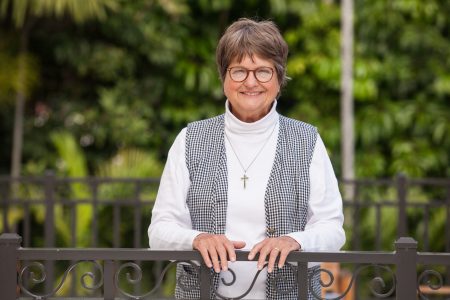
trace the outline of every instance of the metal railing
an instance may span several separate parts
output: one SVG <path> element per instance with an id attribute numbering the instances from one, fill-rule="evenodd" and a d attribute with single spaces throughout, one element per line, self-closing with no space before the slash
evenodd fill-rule
<path id="1" fill-rule="evenodd" d="M 0 176 L 0 232 L 19 232 L 23 238 L 23 243 L 26 247 L 43 246 L 48 247 L 63 246 L 80 246 L 79 228 L 80 206 L 90 206 L 89 241 L 82 246 L 97 247 L 146 247 L 145 231 L 150 221 L 151 211 L 156 195 L 160 178 L 103 178 L 97 177 L 75 178 L 58 178 L 51 172 L 47 172 L 45 176 L 12 178 Z M 343 199 L 346 218 L 345 225 L 350 229 L 347 249 L 356 250 L 365 250 L 362 244 L 363 238 L 369 235 L 374 241 L 370 244 L 370 250 L 387 250 L 382 242 L 383 238 L 382 222 L 386 210 L 390 209 L 393 216 L 389 223 L 396 229 L 396 237 L 411 236 L 418 240 L 422 251 L 441 251 L 450 252 L 450 179 L 413 179 L 401 175 L 390 179 L 369 179 L 341 180 L 340 185 L 344 188 L 351 186 L 354 192 L 351 199 Z M 444 215 L 441 226 L 444 230 L 444 245 L 439 249 L 430 249 L 430 224 L 436 211 Z M 57 233 L 55 226 L 60 216 L 54 215 L 63 211 L 65 223 L 70 224 L 68 230 L 71 235 L 66 244 L 58 244 L 56 237 Z M 374 218 L 372 232 L 368 234 L 361 229 L 361 218 Z M 418 231 L 408 223 L 408 216 L 412 213 L 423 225 Z M 111 229 L 107 238 L 99 223 L 99 218 L 107 219 Z M 13 225 L 7 215 L 13 210 L 20 211 L 21 215 Z M 35 223 L 36 213 L 44 219 L 43 227 Z M 42 246 L 32 239 L 39 235 L 44 241 Z M 129 232 L 123 232 L 124 223 L 128 224 Z M 390 236 L 386 243 L 391 247 Z"/>
<path id="2" fill-rule="evenodd" d="M 2 223 L 0 232 L 19 232 L 23 238 L 23 243 L 25 247 L 42 246 L 48 247 L 63 246 L 74 247 L 78 246 L 101 247 L 143 247 L 148 244 L 142 233 L 146 230 L 150 221 L 151 211 L 159 183 L 159 178 L 103 178 L 99 177 L 67 178 L 56 177 L 53 172 L 47 172 L 45 176 L 13 178 L 9 177 L 0 177 L 0 199 Z M 89 238 L 84 245 L 80 245 L 79 219 L 84 213 L 89 213 Z M 64 241 L 57 241 L 57 223 L 62 216 L 68 226 L 67 230 L 71 236 Z M 12 210 L 20 211 L 20 220 L 14 224 L 10 224 L 8 215 Z M 105 219 L 110 226 L 107 233 L 100 227 L 99 218 Z M 44 222 L 40 224 L 33 223 L 37 215 L 41 215 Z M 43 238 L 43 246 L 32 239 L 37 236 Z M 122 229 L 126 221 L 129 231 L 124 233 Z"/>
<path id="3" fill-rule="evenodd" d="M 17 232 L 23 237 L 23 247 L 78 247 L 145 248 L 148 244 L 146 230 L 151 218 L 151 211 L 158 188 L 159 178 L 58 178 L 51 172 L 47 172 L 45 176 L 12 178 L 0 176 L 0 232 Z M 346 250 L 393 250 L 392 239 L 404 236 L 410 236 L 418 241 L 419 251 L 450 252 L 450 179 L 413 179 L 400 175 L 390 179 L 359 179 L 350 181 L 340 180 L 341 188 L 351 186 L 354 192 L 352 197 L 344 200 L 345 225 L 347 236 Z M 48 281 L 54 279 L 53 265 L 46 261 L 46 270 Z M 450 285 L 450 268 L 448 264 L 444 271 L 444 284 Z M 155 274 L 161 272 L 163 265 L 158 262 L 153 265 Z M 86 221 L 84 225 L 89 227 L 83 231 L 81 225 L 83 217 Z M 360 225 L 372 220 L 369 228 Z M 51 291 L 51 286 L 47 286 L 47 291 Z M 388 232 L 392 227 L 394 232 Z"/>
<path id="4" fill-rule="evenodd" d="M 351 199 L 343 199 L 344 207 L 346 214 L 346 223 L 352 232 L 349 248 L 353 250 L 363 250 L 361 245 L 364 235 L 360 229 L 361 220 L 368 216 L 361 213 L 371 209 L 371 216 L 374 220 L 371 235 L 373 242 L 369 247 L 373 250 L 380 250 L 384 248 L 382 244 L 383 232 L 387 230 L 383 225 L 383 210 L 390 209 L 394 211 L 390 225 L 395 228 L 397 238 L 403 236 L 412 236 L 419 241 L 423 251 L 436 251 L 436 249 L 430 249 L 430 226 L 433 216 L 437 212 L 444 216 L 441 221 L 443 237 L 441 233 L 438 238 L 445 242 L 440 251 L 450 252 L 450 178 L 428 178 L 414 179 L 400 174 L 394 178 L 382 179 L 367 179 L 341 180 L 340 184 L 343 189 L 350 187 L 353 189 L 353 195 Z M 422 225 L 420 229 L 413 228 L 410 218 L 412 214 Z"/>
<path id="5" fill-rule="evenodd" d="M 21 237 L 12 233 L 0 235 L 0 252 L 2 259 L 2 268 L 0 268 L 0 288 L 3 300 L 13 300 L 26 297 L 33 299 L 47 299 L 51 297 L 58 298 L 58 292 L 70 272 L 81 262 L 89 262 L 98 273 L 86 272 L 80 276 L 85 289 L 99 291 L 100 295 L 95 296 L 84 296 L 83 299 L 150 299 L 159 286 L 160 279 L 149 291 L 137 292 L 126 290 L 121 284 L 120 278 L 126 268 L 131 268 L 134 273 L 124 274 L 128 283 L 134 285 L 142 280 L 142 268 L 133 261 L 172 261 L 159 276 L 164 277 L 166 270 L 172 265 L 182 261 L 195 266 L 199 280 L 199 286 L 185 286 L 184 289 L 197 289 L 200 293 L 200 299 L 209 299 L 211 290 L 216 288 L 211 284 L 212 274 L 211 269 L 202 264 L 195 263 L 203 260 L 197 251 L 157 251 L 146 249 L 118 249 L 92 248 L 88 249 L 66 248 L 20 248 Z M 439 290 L 442 286 L 442 275 L 433 269 L 425 269 L 417 276 L 417 266 L 440 265 L 450 265 L 450 253 L 425 253 L 417 252 L 417 242 L 411 238 L 401 238 L 395 242 L 395 251 L 389 252 L 358 251 L 324 252 L 292 252 L 286 261 L 296 265 L 297 283 L 298 299 L 307 300 L 310 279 L 314 274 L 308 276 L 307 263 L 313 261 L 351 263 L 359 265 L 353 273 L 353 277 L 346 292 L 335 299 L 341 299 L 351 287 L 362 270 L 368 268 L 377 269 L 378 275 L 373 278 L 373 284 L 370 288 L 373 297 L 405 300 L 420 299 L 431 299 L 422 291 L 424 284 L 433 290 Z M 28 285 L 31 281 L 34 285 L 42 283 L 46 280 L 46 269 L 39 261 L 75 261 L 66 269 L 60 283 L 54 284 L 55 288 L 46 293 L 36 293 Z M 316 271 L 328 274 L 328 280 L 321 282 L 322 286 L 331 285 L 334 279 L 324 268 Z M 248 251 L 237 251 L 237 261 L 247 261 Z M 92 283 L 85 283 L 86 277 L 91 279 Z M 236 295 L 233 299 L 239 299 L 244 295 Z M 436 280 L 435 284 L 431 283 L 430 276 Z M 314 294 L 315 299 L 326 299 Z M 280 294 L 287 291 L 277 290 Z M 216 290 L 216 295 L 220 296 Z M 117 263 L 127 261 L 121 264 Z"/>

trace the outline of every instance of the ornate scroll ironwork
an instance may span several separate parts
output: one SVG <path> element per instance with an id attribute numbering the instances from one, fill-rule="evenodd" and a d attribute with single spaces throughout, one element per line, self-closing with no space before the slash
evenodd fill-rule
<path id="1" fill-rule="evenodd" d="M 386 286 L 386 284 L 382 277 L 377 276 L 372 279 L 369 287 L 372 294 L 378 298 L 386 298 L 390 296 L 394 293 L 396 286 L 396 278 L 394 272 L 389 267 L 381 265 L 376 265 L 372 264 L 368 265 L 359 266 L 354 272 L 350 282 L 343 294 L 333 298 L 323 298 L 315 292 L 312 285 L 313 284 L 312 277 L 318 273 L 323 272 L 327 274 L 329 278 L 328 282 L 323 282 L 322 279 L 319 280 L 321 287 L 330 287 L 334 282 L 334 277 L 329 270 L 320 268 L 311 273 L 308 280 L 310 290 L 314 298 L 321 300 L 337 300 L 342 299 L 348 294 L 352 287 L 356 279 L 361 272 L 362 271 L 369 268 L 378 268 L 382 269 L 386 271 L 391 275 L 393 282 L 391 289 L 389 291 L 382 293 L 375 290 L 375 285 L 379 286 L 384 289 Z"/>
<path id="2" fill-rule="evenodd" d="M 262 271 L 267 265 L 267 263 L 265 263 L 262 269 L 257 271 L 248 289 L 242 294 L 236 297 L 231 297 L 233 298 L 223 296 L 218 292 L 216 287 L 214 287 L 214 291 L 216 296 L 220 299 L 232 300 L 236 300 L 244 298 L 252 289 L 259 275 Z M 232 276 L 232 278 L 231 282 L 226 282 L 224 278 L 221 278 L 222 283 L 227 286 L 231 286 L 235 283 L 236 279 L 236 275 L 234 271 L 230 268 L 228 268 L 228 272 L 230 272 Z M 212 287 L 213 286 L 213 282 L 211 282 Z"/>
<path id="3" fill-rule="evenodd" d="M 216 287 L 214 291 L 216 295 L 219 299 L 236 300 L 244 298 L 253 288 L 256 281 L 263 269 L 267 267 L 267 262 L 263 265 L 262 269 L 257 271 L 248 289 L 242 294 L 238 296 L 234 297 L 226 297 L 220 294 L 217 290 Z M 277 275 L 272 281 L 271 283 L 276 291 L 277 293 L 285 295 L 290 293 L 298 287 L 294 285 L 287 290 L 280 290 L 277 285 L 277 281 L 282 280 L 287 286 L 288 282 L 287 279 L 281 275 Z M 228 270 L 232 275 L 232 279 L 230 282 L 226 282 L 223 278 L 221 280 L 224 285 L 229 286 L 233 285 L 236 280 L 236 275 L 233 270 L 229 268 Z M 297 274 L 295 268 L 295 266 L 287 262 L 284 267 L 288 267 L 292 269 L 296 278 L 295 280 L 297 281 Z"/>
<path id="4" fill-rule="evenodd" d="M 100 275 L 97 284 L 96 281 L 96 275 L 92 272 L 86 272 L 80 277 L 80 282 L 83 287 L 88 290 L 95 290 L 99 288 L 103 285 L 103 270 L 101 266 L 98 262 L 89 260 L 84 260 L 73 263 L 64 273 L 59 283 L 54 290 L 48 293 L 43 295 L 39 295 L 32 292 L 25 286 L 24 281 L 24 277 L 28 276 L 31 283 L 36 284 L 40 284 L 46 281 L 46 274 L 45 267 L 42 263 L 38 262 L 33 262 L 23 267 L 20 272 L 18 280 L 20 289 L 26 294 L 38 300 L 47 298 L 56 294 L 60 290 L 66 279 L 69 273 L 77 266 L 82 263 L 91 263 L 96 268 Z M 91 284 L 85 283 L 88 276 L 94 282 Z M 37 270 L 39 272 L 37 276 L 32 270 Z"/>
<path id="5" fill-rule="evenodd" d="M 439 290 L 443 285 L 443 280 L 442 276 L 439 272 L 432 270 L 425 270 L 419 275 L 418 280 L 417 288 L 420 299 L 426 300 L 430 299 L 426 296 L 425 296 L 421 289 L 421 285 L 425 285 L 429 287 L 430 289 L 435 290 Z M 430 277 L 434 277 L 436 278 L 438 282 L 437 284 L 433 284 L 430 279 Z M 422 281 L 427 280 L 424 282 Z"/>
<path id="6" fill-rule="evenodd" d="M 115 274 L 115 286 L 118 291 L 123 295 L 129 298 L 134 299 L 142 299 L 147 297 L 155 293 L 160 287 L 162 283 L 164 277 L 168 270 L 173 266 L 179 263 L 185 263 L 190 265 L 195 268 L 198 275 L 199 273 L 200 267 L 194 263 L 190 261 L 172 261 L 164 268 L 153 289 L 143 294 L 137 295 L 132 294 L 127 292 L 122 288 L 120 287 L 120 283 L 119 278 L 123 270 L 127 268 L 130 268 L 134 270 L 134 276 L 129 272 L 126 273 L 126 278 L 127 282 L 133 285 L 139 284 L 142 280 L 142 269 L 138 264 L 130 262 L 122 264 L 118 269 Z M 191 287 L 187 286 L 183 283 L 183 279 L 187 276 L 192 276 L 190 275 L 182 275 L 176 280 L 181 289 L 185 290 L 189 290 L 193 288 L 198 288 L 198 286 Z"/>
<path id="7" fill-rule="evenodd" d="M 284 295 L 286 295 L 290 293 L 295 289 L 298 287 L 294 284 L 290 289 L 284 290 L 280 290 L 277 285 L 276 282 L 280 280 L 283 281 L 284 285 L 288 287 L 289 283 L 287 279 L 283 276 L 279 274 L 278 275 L 277 274 L 272 282 L 272 284 L 277 293 Z M 294 266 L 290 263 L 286 263 L 285 266 L 291 268 L 295 277 L 295 282 L 297 282 L 297 271 Z"/>
<path id="8" fill-rule="evenodd" d="M 98 262 L 89 260 L 82 260 L 74 263 L 65 271 L 58 285 L 50 292 L 46 294 L 39 294 L 31 291 L 29 287 L 25 286 L 24 281 L 27 280 L 32 284 L 40 284 L 46 281 L 46 271 L 44 265 L 39 262 L 33 262 L 23 267 L 20 271 L 18 279 L 19 281 L 19 286 L 23 293 L 36 299 L 41 300 L 55 295 L 61 288 L 65 282 L 68 275 L 73 269 L 82 263 L 88 263 L 92 264 L 96 270 L 83 273 L 80 278 L 80 282 L 83 287 L 88 290 L 95 290 L 100 288 L 104 283 L 104 278 L 103 269 Z M 200 266 L 191 261 L 172 261 L 164 268 L 153 289 L 143 294 L 135 295 L 124 290 L 120 285 L 119 278 L 126 268 L 131 268 L 134 272 L 126 272 L 126 281 L 130 284 L 134 285 L 139 284 L 142 280 L 142 269 L 138 264 L 131 262 L 122 264 L 117 270 L 114 275 L 114 284 L 118 292 L 127 297 L 133 299 L 143 299 L 155 293 L 161 286 L 165 275 L 170 268 L 179 263 L 184 263 L 190 265 L 195 273 L 182 275 L 177 280 L 178 285 L 184 290 L 189 290 L 195 288 L 199 288 L 199 286 L 187 286 L 184 282 L 187 276 L 200 276 Z M 312 294 L 315 299 L 326 300 L 336 300 L 343 299 L 350 291 L 356 279 L 362 271 L 371 268 L 377 268 L 386 271 L 392 277 L 393 285 L 387 292 L 380 292 L 380 289 L 385 289 L 387 285 L 383 279 L 378 276 L 373 278 L 369 287 L 372 294 L 378 298 L 386 298 L 390 296 L 394 293 L 396 286 L 396 280 L 394 272 L 389 267 L 381 265 L 364 265 L 358 267 L 354 272 L 350 282 L 343 294 L 333 298 L 323 298 L 314 291 L 312 278 L 319 273 L 326 273 L 328 278 L 325 282 L 320 279 L 320 285 L 323 287 L 329 287 L 334 283 L 335 279 L 333 275 L 329 270 L 320 268 L 312 272 L 308 277 L 308 284 Z M 418 285 L 426 279 L 428 279 L 426 283 L 431 289 L 436 290 L 442 287 L 442 277 L 438 272 L 431 270 L 426 270 L 418 278 Z M 261 270 L 257 271 L 248 289 L 242 294 L 233 298 L 222 296 L 214 285 L 211 281 L 211 285 L 215 290 L 216 296 L 220 299 L 238 300 L 243 298 L 249 294 L 261 272 L 267 267 L 267 262 Z M 280 280 L 287 282 L 287 279 L 281 275 L 277 275 L 271 282 L 278 293 L 283 294 L 288 294 L 298 287 L 294 286 L 288 290 L 280 290 L 275 283 Z M 237 276 L 231 268 L 227 270 L 233 277 L 228 281 L 223 278 L 221 280 L 225 286 L 231 286 L 236 283 Z M 295 276 L 298 276 L 294 265 L 288 263 L 285 265 L 294 271 Z M 432 284 L 429 279 L 430 276 L 437 278 L 438 284 Z M 428 299 L 419 288 L 418 293 L 421 299 Z M 87 278 L 91 279 L 89 284 Z"/>

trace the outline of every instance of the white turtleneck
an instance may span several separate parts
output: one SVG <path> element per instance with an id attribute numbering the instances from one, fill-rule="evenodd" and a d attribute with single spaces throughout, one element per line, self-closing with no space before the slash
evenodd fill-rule
<path id="1" fill-rule="evenodd" d="M 250 250 L 255 244 L 266 238 L 264 198 L 266 187 L 274 160 L 279 126 L 279 115 L 276 111 L 276 100 L 269 113 L 263 118 L 253 123 L 242 122 L 231 113 L 227 101 L 225 107 L 225 133 L 227 137 L 225 140 L 228 176 L 228 197 L 226 235 L 229 240 L 246 241 L 246 250 Z M 186 197 L 190 182 L 185 160 L 185 144 L 186 128 L 180 132 L 170 150 L 153 210 L 151 223 L 148 229 L 150 248 L 161 250 L 191 250 L 193 240 L 200 232 L 192 229 L 189 211 L 186 204 Z M 304 231 L 292 233 L 288 235 L 296 240 L 304 251 L 322 250 L 338 251 L 345 241 L 345 235 L 342 227 L 343 223 L 342 202 L 335 175 L 322 140 L 318 135 L 310 167 L 310 185 L 311 189 L 308 213 L 308 220 Z M 257 270 L 255 262 L 234 262 L 229 265 L 237 274 L 237 282 L 229 287 L 221 284 L 218 291 L 223 295 L 229 297 L 239 296 L 247 290 Z M 252 290 L 245 299 L 265 299 L 265 291 L 266 269 L 263 270 Z M 245 189 L 242 178 L 244 174 L 243 168 L 247 170 L 246 174 L 248 178 Z M 230 273 L 222 272 L 221 276 L 229 282 Z"/>

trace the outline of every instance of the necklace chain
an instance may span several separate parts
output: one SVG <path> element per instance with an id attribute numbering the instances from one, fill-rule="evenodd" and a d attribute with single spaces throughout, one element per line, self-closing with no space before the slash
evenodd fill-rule
<path id="1" fill-rule="evenodd" d="M 248 168 L 245 168 L 231 142 L 228 136 L 225 131 L 225 136 L 227 140 L 230 145 L 232 150 L 238 161 L 244 173 L 243 177 L 240 179 L 244 181 L 243 182 L 244 188 L 246 188 L 246 181 L 250 178 L 246 176 L 246 174 L 249 169 L 253 164 L 259 156 L 260 154 L 267 144 L 276 128 L 276 124 L 275 124 L 269 136 L 266 140 L 263 145 L 257 153 L 253 159 L 247 167 Z"/>

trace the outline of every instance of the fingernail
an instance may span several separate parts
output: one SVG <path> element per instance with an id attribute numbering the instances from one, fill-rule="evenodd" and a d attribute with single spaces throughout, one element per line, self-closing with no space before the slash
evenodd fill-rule
<path id="1" fill-rule="evenodd" d="M 252 260 L 253 259 L 253 255 L 249 255 L 248 258 L 250 260 Z"/>
<path id="2" fill-rule="evenodd" d="M 223 271 L 227 271 L 228 267 L 227 269 L 227 266 L 225 266 L 221 269 L 223 269 Z"/>
<path id="3" fill-rule="evenodd" d="M 233 262 L 236 261 L 236 257 L 232 257 L 229 259 Z"/>
<path id="4" fill-rule="evenodd" d="M 268 269 L 268 273 L 271 273 L 272 272 L 272 268 L 269 267 Z"/>
<path id="5" fill-rule="evenodd" d="M 283 268 L 283 265 L 278 265 L 278 268 L 281 269 Z"/>
<path id="6" fill-rule="evenodd" d="M 215 269 L 216 274 L 217 273 L 220 273 L 220 269 Z"/>
<path id="7" fill-rule="evenodd" d="M 258 264 L 257 267 L 258 270 L 261 270 L 262 268 L 262 266 Z"/>

